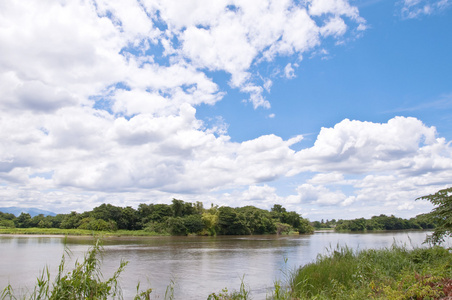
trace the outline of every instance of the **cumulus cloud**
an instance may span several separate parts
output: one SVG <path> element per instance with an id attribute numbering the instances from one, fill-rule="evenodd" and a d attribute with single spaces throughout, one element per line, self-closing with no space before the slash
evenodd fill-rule
<path id="1" fill-rule="evenodd" d="M 183 10 L 179 1 L 154 1 L 118 2 L 104 1 L 74 1 L 67 3 L 50 1 L 32 2 L 26 4 L 9 1 L 2 4 L 1 54 L 0 63 L 3 70 L 13 72 L 18 85 L 27 85 L 27 81 L 40 82 L 54 93 L 66 93 L 75 99 L 84 102 L 88 96 L 96 95 L 106 97 L 117 92 L 108 88 L 119 82 L 126 83 L 132 96 L 138 93 L 139 103 L 143 102 L 144 93 L 149 93 L 151 98 L 145 101 L 143 107 L 153 110 L 177 109 L 182 102 L 212 104 L 221 99 L 222 95 L 217 86 L 204 74 L 203 70 L 224 71 L 230 74 L 230 85 L 249 95 L 249 101 L 256 107 L 270 108 L 270 104 L 264 97 L 267 79 L 262 84 L 254 66 L 282 55 L 295 55 L 299 58 L 304 53 L 312 50 L 321 43 L 321 37 L 345 35 L 347 28 L 346 22 L 353 27 L 364 24 L 356 8 L 343 1 L 335 1 L 330 4 L 314 1 L 304 4 L 297 4 L 291 1 L 278 1 L 260 0 L 258 4 L 254 1 L 185 1 Z M 123 96 L 127 91 L 118 91 L 118 98 L 112 97 L 113 102 L 118 101 L 115 108 L 129 114 L 137 114 L 138 103 L 131 107 L 124 103 Z M 160 103 L 158 96 L 175 101 L 175 106 Z M 318 25 L 313 17 L 326 19 Z M 167 60 L 167 66 L 163 65 L 155 58 Z M 146 103 L 155 101 L 159 104 L 152 107 Z M 52 103 L 49 107 L 56 108 L 58 104 Z"/>
<path id="2" fill-rule="evenodd" d="M 432 164 L 435 159 L 441 159 L 435 164 L 441 164 L 445 166 L 450 166 L 451 162 L 450 158 L 438 157 L 437 153 L 448 148 L 444 140 L 436 137 L 436 128 L 426 126 L 416 118 L 396 117 L 382 124 L 367 122 L 344 120 L 331 128 L 322 128 L 313 147 L 299 152 L 297 156 L 303 168 L 315 171 L 338 170 L 354 173 L 384 170 L 402 170 L 408 172 L 415 172 L 426 167 L 422 162 L 429 159 Z"/>
<path id="3" fill-rule="evenodd" d="M 290 205 L 301 203 L 307 216 L 325 218 L 331 210 L 333 217 L 339 207 L 348 207 L 348 217 L 373 216 L 376 212 L 392 214 L 397 211 L 410 215 L 427 211 L 432 207 L 427 203 L 412 201 L 422 195 L 426 195 L 448 186 L 452 175 L 452 148 L 443 138 L 438 138 L 434 127 L 428 127 L 415 118 L 396 117 L 383 124 L 367 122 L 345 120 L 337 124 L 332 128 L 322 128 L 313 147 L 298 151 L 295 155 L 296 167 L 287 173 L 295 178 L 306 178 L 295 174 L 312 174 L 309 179 L 302 179 L 303 184 L 299 185 L 292 194 L 284 198 L 284 202 Z"/>
<path id="4" fill-rule="evenodd" d="M 304 203 L 324 205 L 334 205 L 340 203 L 346 199 L 346 196 L 340 191 L 331 191 L 327 188 L 323 186 L 316 186 L 309 184 L 303 184 L 297 188 L 298 195 L 300 203 Z"/>
<path id="5" fill-rule="evenodd" d="M 197 118 L 196 111 L 200 105 L 214 105 L 224 97 L 225 90 L 212 74 L 219 72 L 228 74 L 228 85 L 246 96 L 254 108 L 268 108 L 272 105 L 264 96 L 270 92 L 274 77 L 295 78 L 295 70 L 306 53 L 327 52 L 323 40 L 338 40 L 364 29 L 366 24 L 355 7 L 343 0 L 281 1 L 190 0 L 186 1 L 151 0 L 137 1 L 8 1 L 0 2 L 0 181 L 0 201 L 10 204 L 14 198 L 23 205 L 36 204 L 82 210 L 106 201 L 119 205 L 181 196 L 189 202 L 217 198 L 225 203 L 286 204 L 299 211 L 304 205 L 321 207 L 350 206 L 371 200 L 365 196 L 372 193 L 387 203 L 398 200 L 398 209 L 412 209 L 401 201 L 423 190 L 422 185 L 443 186 L 451 176 L 451 152 L 449 142 L 437 136 L 435 129 L 414 118 L 396 117 L 383 124 L 345 120 L 330 128 L 322 128 L 313 147 L 296 151 L 294 146 L 304 138 L 300 135 L 286 140 L 271 133 L 237 143 L 227 134 L 227 124 L 220 118 L 210 126 Z M 272 183 L 293 178 L 292 190 L 281 193 Z M 378 182 L 387 182 L 388 191 L 384 192 Z M 278 65 L 280 57 L 284 57 L 284 65 Z"/>

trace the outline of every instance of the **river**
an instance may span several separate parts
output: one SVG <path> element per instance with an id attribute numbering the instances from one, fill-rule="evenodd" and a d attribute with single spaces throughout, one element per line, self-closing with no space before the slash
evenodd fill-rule
<path id="1" fill-rule="evenodd" d="M 394 243 L 403 244 L 409 247 L 420 246 L 429 232 L 423 231 L 398 232 L 354 233 L 318 232 L 311 235 L 284 235 L 196 237 L 118 237 L 105 239 L 102 260 L 102 271 L 105 277 L 111 276 L 122 259 L 130 262 L 121 276 L 121 285 L 125 299 L 132 299 L 136 292 L 137 283 L 140 282 L 142 288 L 153 288 L 152 298 L 162 299 L 168 286 L 173 282 L 175 299 L 205 299 L 213 292 L 218 293 L 224 288 L 231 290 L 239 289 L 242 280 L 250 291 L 253 299 L 264 299 L 270 292 L 275 280 L 283 280 L 288 271 L 315 260 L 318 254 L 326 254 L 328 250 L 345 245 L 354 249 L 380 248 L 389 247 Z M 72 237 L 48 236 L 0 235 L 0 288 L 5 288 L 9 282 L 18 293 L 23 293 L 29 287 L 33 287 L 44 267 L 48 266 L 51 274 L 56 274 L 66 244 L 72 255 L 65 265 L 68 270 L 72 268 L 76 259 L 82 259 L 84 254 L 94 242 L 91 237 Z"/>

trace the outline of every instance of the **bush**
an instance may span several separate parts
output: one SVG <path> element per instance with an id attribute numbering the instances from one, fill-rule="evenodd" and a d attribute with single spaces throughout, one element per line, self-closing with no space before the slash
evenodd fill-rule
<path id="1" fill-rule="evenodd" d="M 15 226 L 14 221 L 10 220 L 0 220 L 0 228 L 15 228 Z"/>
<path id="2" fill-rule="evenodd" d="M 112 221 L 113 220 L 107 221 L 106 221 L 102 219 L 96 219 L 89 217 L 81 220 L 78 229 L 92 230 L 95 231 L 115 231 L 117 230 L 117 226 L 116 222 Z"/>

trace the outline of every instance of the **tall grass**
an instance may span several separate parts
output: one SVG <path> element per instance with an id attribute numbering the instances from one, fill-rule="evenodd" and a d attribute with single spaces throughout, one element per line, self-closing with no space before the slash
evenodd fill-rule
<path id="1" fill-rule="evenodd" d="M 440 247 L 408 249 L 403 246 L 394 245 L 389 248 L 376 250 L 371 249 L 358 252 L 346 247 L 331 249 L 327 255 L 319 255 L 316 261 L 302 267 L 294 274 L 289 288 L 292 299 L 439 299 L 443 297 L 452 295 L 452 256 L 447 249 Z"/>
<path id="2" fill-rule="evenodd" d="M 63 299 L 73 300 L 84 299 L 122 299 L 123 297 L 121 288 L 118 282 L 119 277 L 128 263 L 122 260 L 118 268 L 110 278 L 104 280 L 100 270 L 100 262 L 99 257 L 101 250 L 100 240 L 97 240 L 93 247 L 86 253 L 83 262 L 76 261 L 74 268 L 70 271 L 65 270 L 66 255 L 70 255 L 70 251 L 66 249 L 58 269 L 58 273 L 52 283 L 50 271 L 46 268 L 38 278 L 33 291 L 29 294 L 19 296 L 11 285 L 8 285 L 2 292 L 0 296 L 2 300 L 7 299 L 11 300 L 24 299 L 33 299 L 31 300 L 46 299 L 56 300 Z M 144 299 L 150 299 L 151 289 L 140 292 L 138 284 L 135 300 Z"/>

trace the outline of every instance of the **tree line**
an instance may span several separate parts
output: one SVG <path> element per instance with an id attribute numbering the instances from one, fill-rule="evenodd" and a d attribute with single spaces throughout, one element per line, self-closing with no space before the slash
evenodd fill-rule
<path id="1" fill-rule="evenodd" d="M 314 221 L 312 224 L 315 229 L 328 228 L 333 228 L 337 231 L 362 231 L 385 230 L 396 230 L 419 229 L 432 229 L 436 228 L 436 221 L 424 213 L 413 218 L 407 219 L 400 218 L 393 215 L 389 216 L 382 214 L 380 215 L 371 217 L 370 219 L 360 218 L 349 220 L 343 220 L 341 219 L 336 221 L 335 219 L 323 221 Z"/>
<path id="2" fill-rule="evenodd" d="M 53 216 L 38 215 L 33 217 L 27 213 L 22 213 L 17 217 L 12 214 L 0 212 L 0 228 L 30 228 L 34 227 L 41 228 L 82 229 L 97 231 L 137 230 L 143 230 L 160 234 L 181 235 L 195 234 L 202 235 L 237 235 L 287 233 L 291 232 L 312 233 L 313 229 L 309 221 L 293 211 L 288 211 L 279 204 L 275 204 L 270 211 L 251 206 L 234 208 L 226 206 L 219 207 L 214 204 L 206 210 L 201 202 L 192 203 L 177 199 L 173 199 L 171 204 L 140 204 L 136 210 L 130 206 L 122 207 L 106 204 L 102 204 L 91 211 L 80 213 L 74 211 L 68 214 L 60 214 Z"/>

